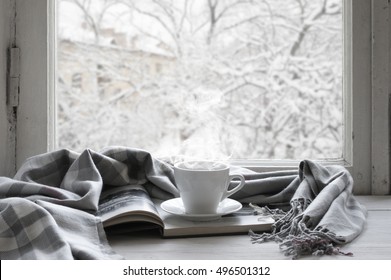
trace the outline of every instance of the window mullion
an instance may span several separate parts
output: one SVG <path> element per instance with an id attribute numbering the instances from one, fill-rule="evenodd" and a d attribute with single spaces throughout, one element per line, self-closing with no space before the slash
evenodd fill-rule
<path id="1" fill-rule="evenodd" d="M 372 0 L 372 68 L 372 188 L 371 193 L 381 195 L 390 193 L 390 117 L 389 113 L 390 109 L 390 17 L 390 4 L 388 0 Z"/>

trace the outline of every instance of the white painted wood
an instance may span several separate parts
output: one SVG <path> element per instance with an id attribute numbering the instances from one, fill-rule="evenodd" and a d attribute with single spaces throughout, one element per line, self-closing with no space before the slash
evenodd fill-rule
<path id="1" fill-rule="evenodd" d="M 32 1 L 16 0 L 17 14 L 17 21 L 16 26 L 17 36 L 16 43 L 20 50 L 21 60 L 20 91 L 20 95 L 18 111 L 17 136 L 17 168 L 21 165 L 27 157 L 46 152 L 49 148 L 48 133 L 49 104 L 48 91 L 49 79 L 48 72 L 49 68 L 48 53 L 48 36 L 49 32 L 47 18 L 48 0 L 38 0 Z"/>
<path id="2" fill-rule="evenodd" d="M 47 1 L 47 21 L 48 27 L 47 42 L 48 40 L 47 51 L 48 78 L 47 91 L 48 104 L 47 135 L 47 150 L 49 151 L 55 149 L 56 145 L 56 132 L 57 106 L 57 101 L 55 92 L 56 90 L 56 83 L 57 79 L 56 70 L 56 66 L 57 62 L 56 58 L 57 38 L 56 40 L 57 21 L 56 19 L 57 1 Z"/>
<path id="3" fill-rule="evenodd" d="M 7 105 L 10 107 L 17 107 L 19 104 L 19 96 L 20 74 L 20 49 L 16 47 L 12 47 L 8 49 L 8 62 L 9 66 L 6 68 L 9 68 L 7 75 L 8 80 L 7 93 Z"/>
<path id="4" fill-rule="evenodd" d="M 372 0 L 372 92 L 372 194 L 390 194 L 390 117 L 390 75 L 391 77 L 390 67 L 390 4 L 388 0 Z"/>
<path id="5" fill-rule="evenodd" d="M 109 242 L 115 251 L 128 259 L 150 260 L 151 259 L 169 260 L 178 259 L 193 259 L 197 260 L 208 259 L 219 259 L 226 260 L 230 259 L 253 260 L 255 259 L 260 260 L 265 259 L 270 260 L 279 259 L 284 260 L 289 258 L 284 256 L 278 248 L 278 244 L 271 242 L 260 244 L 252 244 L 249 237 L 245 235 L 205 237 L 165 239 L 163 239 L 158 235 L 139 234 L 131 236 L 115 236 L 109 237 Z M 362 197 L 357 197 L 368 209 L 368 217 L 366 225 L 361 235 L 352 242 L 342 247 L 341 250 L 345 252 L 351 252 L 355 255 L 353 257 L 339 256 L 325 256 L 315 257 L 311 256 L 303 259 L 344 260 L 391 259 L 391 196 L 376 196 L 372 197 L 364 196 Z M 379 203 L 383 209 L 377 208 L 372 208 Z"/>
<path id="6" fill-rule="evenodd" d="M 379 210 L 383 210 L 390 211 L 391 209 L 391 201 L 390 196 L 378 195 L 371 195 L 369 196 L 356 196 L 357 200 L 361 203 L 366 206 L 367 210 L 375 210 L 373 211 Z"/>
<path id="7" fill-rule="evenodd" d="M 7 106 L 7 87 L 11 87 L 7 78 L 7 54 L 9 49 L 12 45 L 14 40 L 14 25 L 13 20 L 15 12 L 14 1 L 12 0 L 0 1 L 0 176 L 13 176 L 15 172 L 15 126 L 13 110 L 12 106 Z"/>
<path id="8" fill-rule="evenodd" d="M 0 1 L 0 159 L 5 159 L 7 152 L 7 119 L 6 96 L 6 76 L 7 60 L 5 55 L 7 51 L 9 34 L 9 10 L 8 1 Z M 5 160 L 0 160 L 0 175 L 5 175 L 7 169 Z"/>
<path id="9" fill-rule="evenodd" d="M 349 120 L 345 125 L 352 126 L 352 135 L 345 135 L 351 142 L 351 149 L 349 154 L 352 166 L 351 171 L 355 182 L 354 191 L 357 194 L 370 194 L 371 188 L 371 104 L 371 39 L 371 1 L 363 0 L 348 0 L 346 5 L 352 5 L 351 13 L 346 15 L 346 20 L 351 21 L 351 30 L 346 30 L 345 36 L 347 45 L 346 59 L 351 69 L 350 75 L 346 75 L 345 84 L 346 90 L 350 91 L 349 99 L 345 99 L 345 106 L 352 106 L 352 114 L 344 119 Z"/>

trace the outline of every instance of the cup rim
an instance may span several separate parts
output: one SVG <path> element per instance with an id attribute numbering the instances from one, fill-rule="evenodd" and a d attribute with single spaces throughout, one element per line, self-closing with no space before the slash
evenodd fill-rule
<path id="1" fill-rule="evenodd" d="M 229 169 L 229 165 L 225 163 L 220 161 L 206 160 L 189 160 L 185 161 L 181 161 L 174 164 L 174 168 L 178 169 L 179 170 L 191 172 L 203 172 L 218 171 L 222 171 L 228 169 Z M 216 168 L 211 169 L 193 168 L 187 168 L 180 165 L 187 164 L 198 163 L 205 163 L 210 164 L 217 165 Z"/>

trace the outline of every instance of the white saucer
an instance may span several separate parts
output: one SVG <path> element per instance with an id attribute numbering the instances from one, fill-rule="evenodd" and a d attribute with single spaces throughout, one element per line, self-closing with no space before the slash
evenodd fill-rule
<path id="1" fill-rule="evenodd" d="M 161 208 L 167 212 L 174 215 L 180 216 L 186 219 L 194 221 L 210 221 L 215 220 L 221 218 L 221 216 L 229 214 L 237 211 L 242 208 L 242 204 L 235 200 L 228 198 L 222 201 L 219 205 L 216 213 L 210 214 L 190 214 L 186 213 L 184 208 L 183 203 L 181 198 L 174 198 L 161 203 Z"/>

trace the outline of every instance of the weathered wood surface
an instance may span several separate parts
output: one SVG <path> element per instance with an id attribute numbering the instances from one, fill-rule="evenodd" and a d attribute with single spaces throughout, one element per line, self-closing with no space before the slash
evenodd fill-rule
<path id="1" fill-rule="evenodd" d="M 109 237 L 109 241 L 113 248 L 127 259 L 161 259 L 169 260 L 178 259 L 182 260 L 191 259 L 221 259 L 226 260 L 230 259 L 249 260 L 259 259 L 274 260 L 280 260 L 291 259 L 282 254 L 276 243 L 272 242 L 261 244 L 252 244 L 249 237 L 245 235 L 210 237 L 182 238 L 172 239 L 163 239 L 158 235 L 147 235 L 123 236 Z M 368 208 L 368 216 L 367 223 L 361 235 L 351 243 L 342 247 L 341 250 L 345 252 L 352 252 L 354 257 L 338 256 L 307 257 L 304 259 L 333 259 L 350 260 L 355 259 L 359 260 L 380 259 L 391 260 L 391 196 L 358 196 L 357 198 Z"/>

